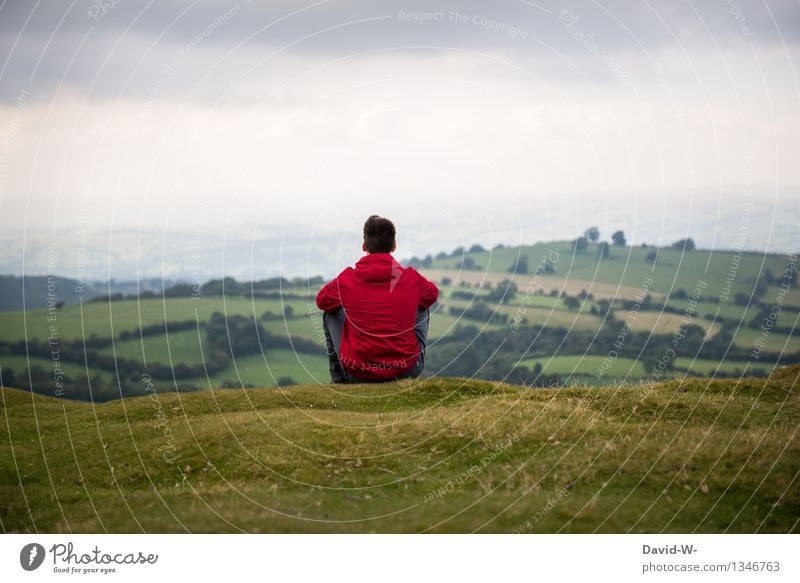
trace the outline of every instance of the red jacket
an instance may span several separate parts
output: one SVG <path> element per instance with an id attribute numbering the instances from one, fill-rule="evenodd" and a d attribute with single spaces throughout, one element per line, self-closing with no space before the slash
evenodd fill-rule
<path id="1" fill-rule="evenodd" d="M 404 268 L 388 253 L 371 253 L 360 259 L 354 269 L 349 267 L 336 278 L 321 289 L 316 298 L 318 309 L 331 312 L 344 307 L 346 315 L 341 341 L 339 359 L 342 366 L 356 377 L 373 380 L 392 378 L 408 371 L 418 361 L 419 349 L 414 330 L 417 309 L 428 309 L 438 298 L 438 288 L 411 267 Z"/>

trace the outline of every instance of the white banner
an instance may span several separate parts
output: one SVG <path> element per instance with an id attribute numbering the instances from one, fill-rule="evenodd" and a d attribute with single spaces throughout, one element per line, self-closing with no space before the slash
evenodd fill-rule
<path id="1" fill-rule="evenodd" d="M 784 535 L 282 535 L 13 535 L 0 536 L 0 581 L 97 580 L 124 582 L 156 581 L 192 577 L 199 581 L 236 581 L 240 576 L 266 581 L 385 582 L 433 581 L 539 581 L 548 576 L 595 582 L 696 580 L 715 581 L 799 581 L 800 536 Z"/>

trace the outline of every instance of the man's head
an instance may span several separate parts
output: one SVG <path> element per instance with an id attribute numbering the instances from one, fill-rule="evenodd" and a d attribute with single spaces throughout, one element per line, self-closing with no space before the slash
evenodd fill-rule
<path id="1" fill-rule="evenodd" d="M 363 233 L 364 237 L 362 248 L 365 252 L 372 253 L 390 253 L 394 251 L 396 247 L 395 236 L 396 238 L 396 232 L 394 224 L 388 219 L 375 215 L 371 215 L 367 220 L 364 225 Z"/>

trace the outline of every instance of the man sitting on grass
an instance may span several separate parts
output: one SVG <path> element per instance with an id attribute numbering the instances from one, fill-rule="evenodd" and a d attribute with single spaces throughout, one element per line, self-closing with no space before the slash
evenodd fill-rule
<path id="1" fill-rule="evenodd" d="M 331 379 L 333 383 L 378 382 L 419 376 L 423 370 L 428 328 L 429 308 L 438 298 L 438 288 L 411 267 L 404 268 L 390 255 L 396 248 L 396 233 L 394 224 L 388 219 L 373 215 L 365 223 L 362 250 L 368 254 L 359 260 L 354 268 L 348 267 L 336 278 L 321 289 L 316 300 L 318 308 L 324 311 L 323 322 L 330 367 Z"/>

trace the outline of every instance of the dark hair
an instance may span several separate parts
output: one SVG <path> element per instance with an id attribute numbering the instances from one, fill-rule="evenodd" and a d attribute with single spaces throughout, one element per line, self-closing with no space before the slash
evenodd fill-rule
<path id="1" fill-rule="evenodd" d="M 396 231 L 393 223 L 388 219 L 375 215 L 371 215 L 365 223 L 363 232 L 366 248 L 369 253 L 391 253 L 395 244 Z"/>

